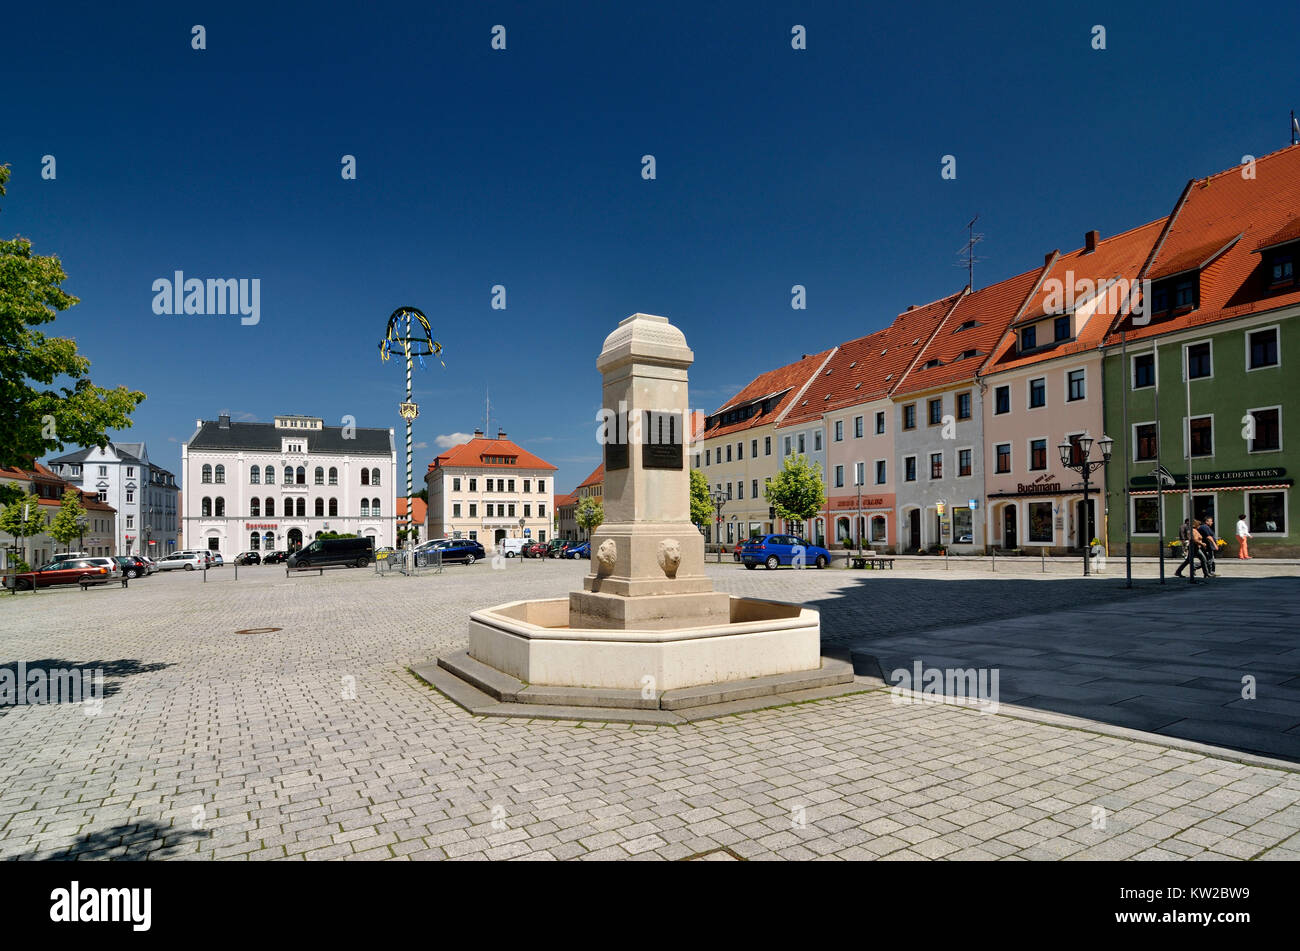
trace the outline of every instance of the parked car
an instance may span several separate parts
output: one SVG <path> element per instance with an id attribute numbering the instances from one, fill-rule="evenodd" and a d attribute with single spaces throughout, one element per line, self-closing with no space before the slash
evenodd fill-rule
<path id="1" fill-rule="evenodd" d="M 556 538 L 547 543 L 547 547 L 546 556 L 553 558 L 562 557 L 563 551 L 572 546 L 577 545 L 576 541 L 569 539 Z"/>
<path id="2" fill-rule="evenodd" d="M 237 565 L 256 565 L 261 563 L 261 556 L 259 552 L 255 551 L 247 551 L 236 555 L 233 562 Z"/>
<path id="3" fill-rule="evenodd" d="M 798 536 L 779 534 L 771 534 L 749 538 L 741 547 L 741 559 L 747 569 L 755 569 L 761 564 L 772 570 L 781 565 L 795 565 L 797 558 L 799 566 L 815 566 L 822 569 L 830 564 L 830 552 L 823 547 L 809 544 Z"/>
<path id="4" fill-rule="evenodd" d="M 219 567 L 224 565 L 224 560 L 220 552 L 214 551 L 208 552 L 210 563 L 210 567 Z"/>
<path id="5" fill-rule="evenodd" d="M 583 558 L 590 558 L 590 542 L 583 542 L 567 548 L 563 551 L 563 557 L 572 559 Z"/>
<path id="6" fill-rule="evenodd" d="M 82 558 L 88 558 L 93 556 L 89 552 L 81 551 L 70 551 L 68 552 L 57 552 L 52 555 L 49 563 Z"/>
<path id="7" fill-rule="evenodd" d="M 198 552 L 176 552 L 160 560 L 157 567 L 159 571 L 167 571 L 179 569 L 190 571 L 205 568 L 205 560 Z"/>
<path id="8" fill-rule="evenodd" d="M 148 569 L 148 574 L 154 574 L 157 570 L 157 561 L 152 557 L 141 555 L 141 559 L 146 565 Z"/>
<path id="9" fill-rule="evenodd" d="M 734 561 L 741 562 L 741 552 L 745 542 L 740 540 L 735 546 L 733 552 Z"/>
<path id="10" fill-rule="evenodd" d="M 142 557 L 135 555 L 115 556 L 113 558 L 127 579 L 133 579 L 147 576 L 152 570 Z"/>
<path id="11" fill-rule="evenodd" d="M 466 539 L 455 539 L 451 540 L 444 540 L 435 546 L 441 554 L 441 559 L 444 564 L 451 562 L 461 562 L 468 566 L 486 557 L 484 548 L 478 541 Z"/>
<path id="12" fill-rule="evenodd" d="M 529 546 L 531 543 L 530 539 L 523 537 L 508 537 L 500 540 L 497 545 L 497 549 L 508 558 L 516 557 L 521 555 L 524 548 Z"/>
<path id="13" fill-rule="evenodd" d="M 273 550 L 262 555 L 261 564 L 276 564 L 284 562 L 288 558 L 288 553 L 283 550 Z"/>
<path id="14" fill-rule="evenodd" d="M 546 554 L 547 548 L 546 544 L 536 541 L 532 541 L 521 550 L 521 557 L 530 558 L 544 558 Z"/>
<path id="15" fill-rule="evenodd" d="M 965 533 L 956 540 L 956 544 L 969 544 L 973 543 L 973 538 L 972 533 Z"/>
<path id="16" fill-rule="evenodd" d="M 19 590 L 33 590 L 37 588 L 84 582 L 88 584 L 104 584 L 122 578 L 121 569 L 111 557 L 91 557 L 87 558 L 73 558 L 53 561 L 34 571 L 18 573 L 7 573 L 0 577 L 0 585 L 6 588 L 15 587 Z"/>
<path id="17" fill-rule="evenodd" d="M 374 562 L 374 546 L 373 539 L 368 537 L 347 537 L 343 538 L 318 538 L 289 556 L 286 563 L 287 570 L 299 570 L 334 566 L 363 568 Z"/>

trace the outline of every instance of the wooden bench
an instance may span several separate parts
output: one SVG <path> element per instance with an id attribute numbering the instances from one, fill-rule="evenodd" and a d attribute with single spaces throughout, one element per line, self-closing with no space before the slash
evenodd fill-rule
<path id="1" fill-rule="evenodd" d="M 869 568 L 873 569 L 883 569 L 887 567 L 892 570 L 894 562 L 894 558 L 878 556 L 874 553 L 865 553 L 861 556 L 856 555 L 850 557 L 854 568 L 861 569 Z"/>

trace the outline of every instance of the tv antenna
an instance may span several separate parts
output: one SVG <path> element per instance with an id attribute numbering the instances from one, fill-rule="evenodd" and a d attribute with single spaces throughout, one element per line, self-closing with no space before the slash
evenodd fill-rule
<path id="1" fill-rule="evenodd" d="M 953 266 L 964 267 L 968 270 L 968 287 L 973 291 L 973 268 L 976 263 L 985 259 L 975 255 L 975 248 L 984 238 L 984 234 L 974 232 L 974 226 L 980 215 L 976 214 L 967 225 L 968 235 L 968 241 L 957 253 L 964 258 Z"/>

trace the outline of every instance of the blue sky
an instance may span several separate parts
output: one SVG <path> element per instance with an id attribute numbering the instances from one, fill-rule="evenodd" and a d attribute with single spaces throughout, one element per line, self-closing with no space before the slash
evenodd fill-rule
<path id="1" fill-rule="evenodd" d="M 597 351 L 618 319 L 637 311 L 668 315 L 693 345 L 692 403 L 711 411 L 758 372 L 885 326 L 900 309 L 960 290 L 966 273 L 956 266 L 968 219 L 981 215 L 977 287 L 1035 266 L 1052 248 L 1076 248 L 1089 228 L 1109 235 L 1168 213 L 1185 182 L 1287 145 L 1288 110 L 1300 106 L 1295 47 L 1300 7 L 1237 14 L 1219 4 L 1035 4 L 1001 14 L 962 4 L 764 3 L 495 3 L 306 5 L 295 11 L 242 3 L 30 6 L 3 13 L 5 96 L 0 158 L 14 169 L 0 226 L 61 257 L 80 304 L 48 328 L 77 340 L 99 385 L 125 384 L 149 394 L 122 440 L 147 442 L 154 460 L 175 470 L 194 421 L 221 413 L 265 421 L 285 411 L 396 429 L 405 373 L 376 350 L 390 311 L 410 303 L 428 313 L 447 362 L 417 372 L 416 486 L 441 437 L 482 426 L 485 388 L 492 389 L 492 425 L 559 466 L 558 488 L 568 490 L 596 465 Z M 180 268 L 188 277 L 261 279 L 261 321 L 253 327 L 228 317 L 154 315 L 152 282 Z M 807 311 L 790 310 L 791 285 L 807 287 Z M 341 179 L 342 155 L 356 155 L 357 180 Z M 791 49 L 792 25 L 807 27 L 807 50 Z M 642 155 L 655 155 L 657 180 L 641 179 Z M 942 155 L 956 156 L 956 180 L 940 178 Z M 506 50 L 489 48 L 494 24 L 506 26 Z M 192 25 L 206 27 L 207 50 L 191 49 Z M 506 286 L 506 310 L 490 308 L 494 284 Z M 40 178 L 45 154 L 56 156 L 57 179 Z M 1106 27 L 1106 50 L 1090 48 L 1095 24 Z"/>

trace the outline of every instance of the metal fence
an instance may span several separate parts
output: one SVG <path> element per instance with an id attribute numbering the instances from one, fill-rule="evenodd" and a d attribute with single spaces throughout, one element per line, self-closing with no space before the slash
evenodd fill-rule
<path id="1" fill-rule="evenodd" d="M 383 557 L 375 557 L 375 572 L 379 575 L 401 574 L 407 576 L 426 574 L 437 574 L 443 572 L 442 553 L 439 549 L 401 549 L 386 553 Z"/>

